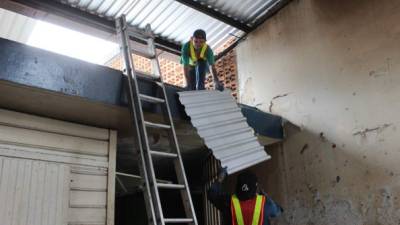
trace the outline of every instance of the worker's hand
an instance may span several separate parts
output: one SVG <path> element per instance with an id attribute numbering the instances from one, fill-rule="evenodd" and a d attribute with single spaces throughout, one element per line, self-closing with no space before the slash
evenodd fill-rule
<path id="1" fill-rule="evenodd" d="M 257 190 L 258 193 L 267 197 L 268 197 L 268 195 L 261 186 L 257 183 L 257 187 L 258 191 Z"/>
<path id="2" fill-rule="evenodd" d="M 224 86 L 223 86 L 222 82 L 220 82 L 218 78 L 218 74 L 216 69 L 214 65 L 212 65 L 211 68 L 213 80 L 214 82 L 215 90 L 223 91 L 224 90 Z"/>
<path id="3" fill-rule="evenodd" d="M 225 168 L 221 168 L 219 171 L 218 176 L 218 181 L 220 182 L 224 182 L 222 181 L 226 178 L 227 174 L 227 167 L 223 167 Z"/>

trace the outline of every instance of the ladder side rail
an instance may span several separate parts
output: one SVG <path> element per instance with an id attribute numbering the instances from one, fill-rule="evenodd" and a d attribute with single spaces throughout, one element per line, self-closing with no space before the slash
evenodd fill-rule
<path id="1" fill-rule="evenodd" d="M 162 93 L 165 99 L 165 105 L 166 106 L 162 107 L 164 112 L 163 114 L 166 120 L 171 126 L 170 132 L 168 132 L 171 147 L 174 148 L 176 153 L 177 153 L 178 157 L 174 162 L 175 170 L 177 174 L 178 182 L 186 187 L 185 189 L 180 191 L 184 205 L 185 211 L 187 216 L 193 218 L 193 222 L 191 224 L 197 225 L 198 224 L 193 203 L 190 193 L 189 185 L 188 184 L 182 158 L 181 155 L 178 141 L 176 135 L 176 133 L 171 113 L 168 100 L 164 84 L 162 81 Z M 160 76 L 161 82 L 162 80 L 161 71 L 158 59 L 158 56 L 156 56 L 156 60 L 154 60 L 153 68 L 157 71 Z M 149 43 L 149 48 L 154 52 L 150 52 L 156 54 L 154 40 L 150 38 Z"/>
<path id="2" fill-rule="evenodd" d="M 147 128 L 144 120 L 144 116 L 142 107 L 137 79 L 136 79 L 133 61 L 131 61 L 131 65 L 132 65 L 130 73 L 132 76 L 133 85 L 132 86 L 134 89 L 132 94 L 134 101 L 135 105 L 135 109 L 138 114 L 138 118 L 137 116 L 139 127 L 139 132 L 142 139 L 143 148 L 142 148 L 144 155 L 145 163 L 145 167 L 148 173 L 147 173 L 149 181 L 149 185 L 151 192 L 151 197 L 153 204 L 153 209 L 155 213 L 156 219 L 156 223 L 163 225 L 165 224 L 163 212 L 161 202 L 157 185 L 156 175 L 154 169 L 154 167 L 150 150 L 150 147 L 148 139 Z M 128 28 L 125 17 L 122 17 L 124 25 Z M 129 42 L 127 42 L 129 53 L 131 49 L 129 43 Z M 126 40 L 129 40 L 129 33 Z M 129 56 L 133 59 L 131 53 Z"/>
<path id="3" fill-rule="evenodd" d="M 180 151 L 179 144 L 176 136 L 176 132 L 174 126 L 173 121 L 168 103 L 168 100 L 166 96 L 166 90 L 163 84 L 162 90 L 165 97 L 166 105 L 162 110 L 166 112 L 164 114 L 171 127 L 170 131 L 168 134 L 170 140 L 170 144 L 177 154 L 178 158 L 174 160 L 174 165 L 177 177 L 179 183 L 184 185 L 186 188 L 180 191 L 183 202 L 184 200 L 184 205 L 185 211 L 187 216 L 193 218 L 193 222 L 190 224 L 196 225 L 198 224 L 193 203 L 191 198 L 190 189 L 187 180 L 182 158 Z"/>
<path id="4" fill-rule="evenodd" d="M 142 177 L 145 182 L 144 193 L 144 197 L 148 219 L 151 224 L 156 225 L 157 218 L 155 214 L 150 186 L 148 178 L 148 172 L 145 165 L 146 165 L 145 161 L 142 138 L 139 132 L 140 128 L 139 123 L 139 115 L 137 115 L 137 109 L 139 102 L 135 101 L 134 94 L 134 89 L 136 89 L 136 81 L 134 71 L 133 59 L 131 54 L 129 42 L 129 37 L 126 32 L 126 25 L 125 16 L 118 18 L 116 23 L 118 35 L 120 36 L 121 40 L 121 48 L 125 65 L 125 72 L 128 78 L 128 101 L 132 118 L 134 119 L 133 124 L 136 130 L 138 145 L 140 154 L 139 166 Z"/>
<path id="5" fill-rule="evenodd" d="M 148 49 L 149 53 L 155 56 L 152 60 L 151 58 L 151 63 L 152 73 L 160 78 L 160 80 L 163 84 L 163 79 L 161 75 L 161 71 L 158 58 L 154 41 L 154 35 L 152 34 L 150 24 L 146 25 L 146 32 L 148 32 L 149 36 L 153 37 L 147 40 Z"/>

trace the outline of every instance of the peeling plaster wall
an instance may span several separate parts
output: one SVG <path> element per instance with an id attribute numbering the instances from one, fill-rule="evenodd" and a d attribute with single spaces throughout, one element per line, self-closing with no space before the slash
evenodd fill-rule
<path id="1" fill-rule="evenodd" d="M 280 115 L 298 126 L 301 129 L 286 128 L 287 138 L 282 147 L 283 155 L 274 158 L 281 174 L 279 178 L 287 188 L 280 187 L 280 194 L 285 197 L 277 197 L 286 210 L 284 216 L 276 222 L 280 224 L 325 225 L 329 224 L 352 225 L 400 224 L 400 99 L 400 0 L 295 0 L 249 36 L 238 48 L 237 52 L 239 76 L 239 98 L 242 103 L 255 106 L 262 110 Z M 269 176 L 267 171 L 258 170 L 258 174 Z M 272 191 L 277 188 L 269 187 Z"/>

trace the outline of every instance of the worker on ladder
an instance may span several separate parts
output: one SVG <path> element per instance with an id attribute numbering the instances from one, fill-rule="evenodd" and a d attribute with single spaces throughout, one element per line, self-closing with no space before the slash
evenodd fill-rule
<path id="1" fill-rule="evenodd" d="M 231 195 L 223 191 L 221 183 L 226 176 L 226 172 L 222 171 L 219 175 L 217 181 L 213 183 L 208 191 L 208 197 L 212 204 L 222 212 L 224 225 L 270 225 L 269 218 L 276 217 L 282 213 L 283 209 L 277 204 L 258 187 L 257 178 L 255 174 L 249 171 L 246 171 L 240 174 L 237 179 L 235 194 Z M 256 193 L 258 188 L 261 193 Z"/>
<path id="2" fill-rule="evenodd" d="M 223 91 L 223 85 L 219 81 L 217 77 L 217 73 L 214 65 L 215 61 L 214 54 L 211 48 L 207 45 L 206 40 L 206 33 L 204 30 L 198 29 L 193 34 L 190 40 L 182 46 L 181 57 L 181 63 L 184 67 L 184 73 L 187 84 L 187 90 L 205 90 L 205 84 L 206 74 L 210 71 L 210 67 L 214 79 L 215 89 Z"/>

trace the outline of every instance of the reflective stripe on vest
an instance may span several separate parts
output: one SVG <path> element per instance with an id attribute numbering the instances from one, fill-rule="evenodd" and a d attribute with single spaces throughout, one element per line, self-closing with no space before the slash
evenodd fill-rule
<path id="1" fill-rule="evenodd" d="M 190 57 L 193 63 L 196 64 L 198 60 L 194 46 L 192 42 L 192 40 L 189 41 L 190 53 Z M 203 45 L 200 52 L 199 59 L 205 59 L 205 54 L 208 46 L 207 44 L 203 44 Z"/>
<path id="2" fill-rule="evenodd" d="M 253 215 L 252 221 L 252 225 L 259 225 L 260 219 L 263 215 L 261 215 L 263 206 L 263 201 L 265 197 L 262 195 L 257 195 Z M 236 218 L 237 225 L 245 225 L 244 223 L 240 202 L 236 195 L 232 195 L 231 202 L 232 203 Z M 233 217 L 232 215 L 232 219 L 234 219 Z"/>

